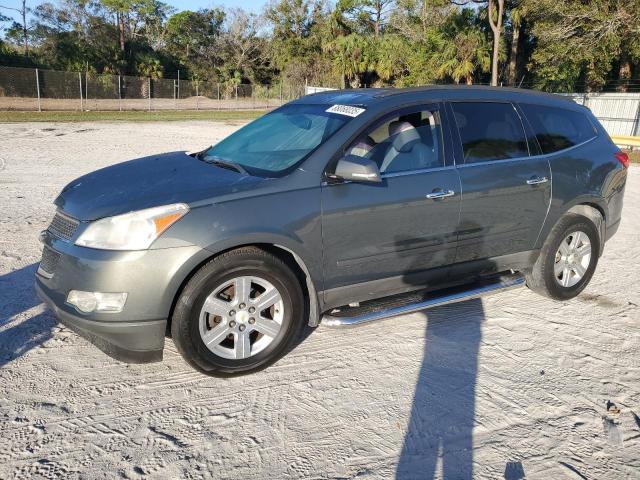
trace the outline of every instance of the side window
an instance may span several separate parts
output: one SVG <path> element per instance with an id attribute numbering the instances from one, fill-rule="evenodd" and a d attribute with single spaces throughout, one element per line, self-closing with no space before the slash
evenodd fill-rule
<path id="1" fill-rule="evenodd" d="M 596 136 L 596 131 L 586 115 L 575 111 L 560 108 L 529 104 L 519 104 L 533 129 L 543 154 L 551 153 L 568 148 L 588 140 Z"/>
<path id="2" fill-rule="evenodd" d="M 464 155 L 464 163 L 472 163 L 529 156 L 525 133 L 519 116 L 512 104 L 508 103 L 474 102 L 451 102 L 452 108 L 462 143 Z"/>
<path id="3" fill-rule="evenodd" d="M 347 149 L 346 153 L 369 158 L 376 162 L 382 173 L 392 173 L 440 167 L 444 166 L 443 141 L 440 115 L 437 109 L 428 109 L 424 108 L 417 111 L 411 111 L 384 119 L 382 123 L 377 123 L 363 134 Z"/>

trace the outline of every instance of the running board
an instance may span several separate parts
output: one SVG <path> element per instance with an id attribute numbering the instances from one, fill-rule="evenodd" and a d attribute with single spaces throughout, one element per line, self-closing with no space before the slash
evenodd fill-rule
<path id="1" fill-rule="evenodd" d="M 322 316 L 321 324 L 331 327 L 346 327 L 359 325 L 396 316 L 408 314 L 435 307 L 477 298 L 494 293 L 519 287 L 525 285 L 525 280 L 523 276 L 517 273 L 495 277 L 473 284 L 434 292 L 418 294 L 414 293 L 389 297 L 382 300 L 366 302 L 366 304 L 358 307 L 347 307 L 347 310 L 354 310 L 355 315 L 347 316 L 348 312 L 336 309 Z M 407 298 L 412 298 L 411 303 L 406 303 Z"/>

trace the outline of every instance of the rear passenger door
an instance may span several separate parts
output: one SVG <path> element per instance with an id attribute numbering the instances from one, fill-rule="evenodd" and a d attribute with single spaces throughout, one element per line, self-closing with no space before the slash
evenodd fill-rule
<path id="1" fill-rule="evenodd" d="M 523 252 L 533 249 L 547 213 L 551 198 L 551 174 L 548 158 L 538 156 L 538 146 L 534 139 L 528 143 L 525 125 L 515 105 L 507 102 L 465 102 L 449 103 L 460 141 L 458 146 L 457 167 L 461 182 L 462 198 L 456 262 L 485 259 Z"/>

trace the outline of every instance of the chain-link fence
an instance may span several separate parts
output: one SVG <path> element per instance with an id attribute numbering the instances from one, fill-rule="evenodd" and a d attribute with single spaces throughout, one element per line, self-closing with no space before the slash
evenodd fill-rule
<path id="1" fill-rule="evenodd" d="M 50 110 L 54 111 L 85 110 L 196 110 L 265 109 L 272 108 L 304 95 L 304 86 L 282 84 L 266 85 L 221 83 L 192 80 L 160 78 L 156 79 L 122 75 L 97 74 L 90 72 L 69 72 L 0 66 L 0 110 L 37 111 Z"/>
<path id="2" fill-rule="evenodd" d="M 0 66 L 0 110 L 34 111 L 45 110 L 59 111 L 102 110 L 198 110 L 267 109 L 279 106 L 305 94 L 305 86 L 285 84 L 265 85 L 206 82 L 194 80 L 160 78 L 156 79 L 122 75 L 97 74 L 90 72 L 69 72 Z M 640 135 L 640 93 L 590 93 L 586 94 L 568 94 L 577 102 L 589 106 L 611 135 Z M 307 87 L 307 94 L 327 89 L 319 87 Z"/>

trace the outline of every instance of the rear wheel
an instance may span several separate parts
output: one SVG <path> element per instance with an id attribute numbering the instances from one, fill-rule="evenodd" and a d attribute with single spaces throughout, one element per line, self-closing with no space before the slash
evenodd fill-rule
<path id="1" fill-rule="evenodd" d="M 530 272 L 525 275 L 528 287 L 540 294 L 559 300 L 566 300 L 577 296 L 587 285 L 591 279 L 597 265 L 600 248 L 600 237 L 596 226 L 590 219 L 576 214 L 567 214 L 555 225 L 544 244 L 539 257 Z"/>
<path id="2" fill-rule="evenodd" d="M 302 290 L 297 278 L 287 265 L 274 255 L 254 247 L 246 247 L 223 254 L 203 266 L 186 285 L 177 303 L 172 320 L 172 336 L 179 351 L 188 362 L 205 373 L 215 376 L 227 376 L 245 374 L 264 368 L 273 363 L 291 348 L 297 339 L 304 324 L 304 306 Z"/>

